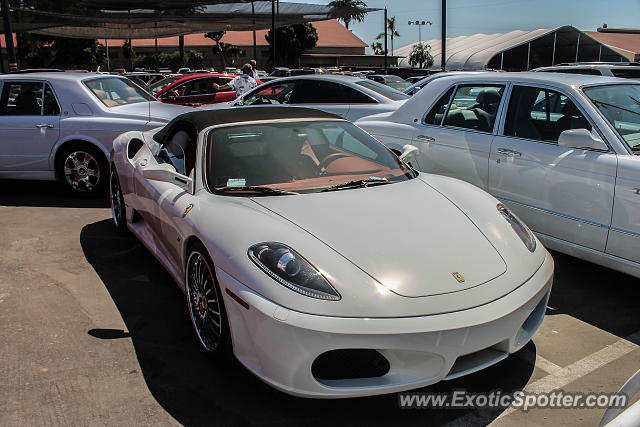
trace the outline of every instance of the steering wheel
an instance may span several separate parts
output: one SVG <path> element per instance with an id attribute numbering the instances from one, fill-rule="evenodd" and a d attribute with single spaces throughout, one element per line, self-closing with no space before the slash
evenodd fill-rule
<path id="1" fill-rule="evenodd" d="M 334 161 L 340 158 L 346 157 L 350 157 L 350 155 L 345 153 L 332 153 L 323 158 L 318 167 L 321 171 L 321 175 L 322 174 L 326 173 L 326 167 Z"/>

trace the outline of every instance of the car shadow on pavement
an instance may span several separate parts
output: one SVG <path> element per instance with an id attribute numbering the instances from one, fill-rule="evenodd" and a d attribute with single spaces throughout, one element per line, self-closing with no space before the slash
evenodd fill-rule
<path id="1" fill-rule="evenodd" d="M 354 425 L 442 425 L 475 411 L 472 424 L 486 425 L 498 416 L 504 409 L 400 409 L 398 393 L 375 397 L 334 400 L 303 399 L 286 395 L 264 384 L 236 362 L 230 365 L 223 366 L 204 355 L 196 341 L 187 313 L 183 294 L 167 272 L 136 238 L 117 235 L 109 219 L 84 226 L 81 232 L 80 239 L 84 255 L 101 279 L 125 322 L 127 330 L 93 329 L 87 332 L 97 339 L 131 339 L 148 389 L 162 408 L 183 425 L 241 426 L 246 425 Z M 520 391 L 533 375 L 531 360 L 535 360 L 535 344 L 529 343 L 522 351 L 527 357 L 515 355 L 485 370 L 457 379 L 443 382 L 415 391 L 445 393 L 461 389 L 473 392 L 489 392 L 495 390 Z"/>
<path id="2" fill-rule="evenodd" d="M 68 208 L 104 208 L 109 207 L 109 202 L 107 192 L 91 196 L 76 196 L 69 193 L 59 182 L 47 181 L 5 180 L 0 180 L 0 205 L 7 206 L 59 207 Z"/>
<path id="3" fill-rule="evenodd" d="M 553 251 L 551 253 L 555 261 L 555 273 L 553 287 L 548 305 L 547 314 L 567 314 L 622 338 L 626 338 L 633 334 L 632 341 L 640 345 L 640 336 L 636 334 L 640 329 L 640 279 L 573 257 Z"/>

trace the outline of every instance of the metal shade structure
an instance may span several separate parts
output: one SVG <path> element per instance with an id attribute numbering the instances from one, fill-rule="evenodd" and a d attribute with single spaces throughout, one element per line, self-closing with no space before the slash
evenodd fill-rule
<path id="1" fill-rule="evenodd" d="M 585 61 L 602 61 L 617 62 L 628 61 L 625 57 L 581 31 L 571 26 L 563 26 L 555 29 L 517 30 L 506 33 L 486 34 L 477 34 L 452 38 L 447 38 L 446 70 L 482 70 L 487 68 L 511 71 L 522 71 L 544 66 L 548 66 L 560 63 Z M 434 59 L 431 69 L 441 69 L 441 44 L 439 38 L 424 42 L 431 46 L 430 52 Z M 395 49 L 397 54 L 406 57 L 399 62 L 400 67 L 410 67 L 408 57 L 414 44 Z"/>
<path id="2" fill-rule="evenodd" d="M 132 1 L 127 3 L 135 6 L 154 3 L 155 9 L 142 9 L 116 10 L 123 7 L 124 1 L 118 0 L 84 0 L 88 5 L 110 7 L 117 9 L 90 9 L 83 15 L 33 10 L 20 10 L 20 19 L 13 19 L 13 32 L 28 32 L 52 36 L 78 38 L 135 39 L 160 38 L 195 33 L 215 31 L 238 31 L 255 30 L 271 28 L 273 24 L 272 1 L 240 2 L 219 2 L 213 5 L 203 5 L 196 1 L 159 0 L 155 2 L 143 0 Z M 275 16 L 275 27 L 342 17 L 340 11 L 324 5 L 279 2 L 278 12 Z M 158 5 L 164 7 L 174 6 L 179 3 L 197 8 L 183 12 L 174 10 L 160 9 Z M 367 12 L 378 10 L 369 8 Z"/>
<path id="3" fill-rule="evenodd" d="M 81 7 L 106 10 L 121 10 L 144 9 L 157 9 L 161 10 L 174 9 L 180 9 L 213 4 L 250 2 L 252 0 L 162 0 L 80 0 L 75 3 Z"/>

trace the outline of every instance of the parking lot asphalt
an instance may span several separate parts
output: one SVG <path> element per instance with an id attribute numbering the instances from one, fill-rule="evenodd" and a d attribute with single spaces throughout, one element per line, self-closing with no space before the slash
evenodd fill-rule
<path id="1" fill-rule="evenodd" d="M 220 426 L 267 425 L 416 425 L 598 425 L 604 409 L 533 409 L 526 412 L 514 408 L 400 409 L 397 395 L 340 400 L 314 400 L 291 397 L 266 386 L 238 364 L 222 366 L 202 354 L 194 338 L 181 291 L 154 257 L 134 238 L 118 236 L 112 228 L 107 201 L 100 198 L 78 199 L 67 196 L 55 183 L 0 181 L 0 376 L 0 426 L 37 425 L 211 425 Z M 461 388 L 474 392 L 517 391 L 615 392 L 640 366 L 640 280 L 555 252 L 556 276 L 545 320 L 532 341 L 524 349 L 501 362 L 477 373 L 418 390 L 422 392 L 450 392 Z"/>

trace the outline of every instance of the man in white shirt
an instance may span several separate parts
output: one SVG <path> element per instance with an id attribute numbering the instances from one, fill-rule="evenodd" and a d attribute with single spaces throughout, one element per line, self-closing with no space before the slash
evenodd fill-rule
<path id="1" fill-rule="evenodd" d="M 236 96 L 239 97 L 243 95 L 249 91 L 257 86 L 257 82 L 251 75 L 252 69 L 251 65 L 247 63 L 243 65 L 242 70 L 242 74 L 236 77 L 228 83 L 221 85 L 216 84 L 218 83 L 213 83 L 213 88 L 219 91 L 222 90 L 236 90 Z"/>

